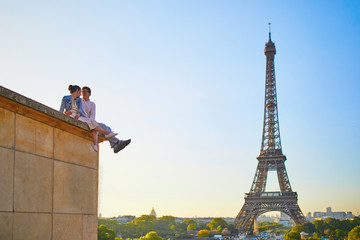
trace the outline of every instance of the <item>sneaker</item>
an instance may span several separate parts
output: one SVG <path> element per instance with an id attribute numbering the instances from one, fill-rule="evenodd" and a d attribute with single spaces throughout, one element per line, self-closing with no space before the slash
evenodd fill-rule
<path id="1" fill-rule="evenodd" d="M 130 144 L 131 140 L 132 139 L 127 139 L 129 140 L 120 140 L 120 142 L 115 145 L 114 149 L 114 153 L 117 153 L 123 149 L 128 145 Z"/>
<path id="2" fill-rule="evenodd" d="M 107 139 L 115 136 L 119 134 L 118 133 L 110 132 L 109 134 L 105 135 L 106 140 Z"/>
<path id="3" fill-rule="evenodd" d="M 97 145 L 93 144 L 91 144 L 91 146 L 96 153 L 98 150 L 98 149 Z"/>

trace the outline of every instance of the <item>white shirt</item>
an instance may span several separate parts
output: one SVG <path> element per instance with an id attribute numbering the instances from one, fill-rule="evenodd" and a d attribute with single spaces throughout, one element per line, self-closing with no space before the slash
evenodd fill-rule
<path id="1" fill-rule="evenodd" d="M 91 100 L 86 101 L 83 99 L 82 98 L 83 112 L 85 116 L 85 117 L 90 119 L 95 120 L 96 110 L 96 106 L 94 102 L 90 101 Z"/>

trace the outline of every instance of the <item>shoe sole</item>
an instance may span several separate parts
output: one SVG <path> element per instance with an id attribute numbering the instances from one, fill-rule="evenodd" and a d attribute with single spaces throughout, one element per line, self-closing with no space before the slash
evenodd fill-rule
<path id="1" fill-rule="evenodd" d="M 121 146 L 117 149 L 115 150 L 114 148 L 114 153 L 117 153 L 122 150 L 131 143 L 131 140 L 127 141 L 129 142 L 124 141 Z"/>

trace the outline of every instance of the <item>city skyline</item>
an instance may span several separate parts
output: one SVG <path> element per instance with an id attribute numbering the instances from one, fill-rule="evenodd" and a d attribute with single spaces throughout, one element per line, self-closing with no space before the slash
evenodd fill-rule
<path id="1" fill-rule="evenodd" d="M 260 215 L 259 217 L 280 217 L 281 213 L 277 211 L 272 211 Z M 304 215 L 307 219 L 309 217 L 308 215 L 309 213 L 311 214 L 311 218 L 313 218 L 315 213 L 328 213 L 327 210 L 328 208 L 332 209 L 331 207 L 327 207 L 327 208 L 319 210 L 313 212 L 309 212 L 304 213 Z M 142 215 L 151 215 L 152 210 L 147 213 L 144 213 L 139 215 L 135 215 L 131 214 L 121 215 L 108 216 L 105 218 L 110 218 L 124 216 L 132 216 L 139 217 Z M 200 216 L 202 217 L 195 216 L 179 217 L 175 216 L 173 217 L 180 218 L 190 218 L 188 219 L 195 218 L 214 218 L 211 216 Z M 360 213 L 355 213 L 351 211 L 344 211 L 340 210 L 342 211 L 332 211 L 329 213 L 342 212 L 347 213 L 351 213 L 355 216 L 353 217 L 360 217 Z M 236 216 L 218 216 L 216 217 L 221 217 L 225 219 L 235 219 Z M 164 216 L 169 216 L 168 214 L 164 214 L 160 216 L 156 215 L 157 218 Z M 99 217 L 103 217 L 100 211 L 98 215 Z M 157 209 L 153 208 L 155 212 L 157 211 L 155 210 Z M 285 214 L 287 216 L 284 212 L 283 214 Z M 289 219 L 291 219 L 290 216 Z"/>
<path id="2" fill-rule="evenodd" d="M 51 2 L 1 1 L 0 6 L 0 23 L 2 34 L 0 41 L 0 85 L 55 109 L 59 110 L 61 98 L 68 93 L 67 88 L 69 84 L 92 87 L 91 99 L 97 104 L 97 120 L 111 126 L 121 139 L 132 138 L 132 143 L 123 151 L 115 155 L 106 142 L 100 145 L 99 210 L 104 217 L 147 214 L 154 206 L 158 215 L 213 217 L 235 217 L 244 202 L 244 194 L 249 191 L 254 175 L 260 150 L 263 121 L 265 81 L 265 61 L 264 48 L 268 38 L 268 23 L 271 22 L 271 37 L 276 46 L 275 67 L 281 140 L 284 154 L 287 158 L 286 166 L 292 189 L 298 193 L 298 203 L 304 215 L 331 206 L 334 211 L 351 211 L 357 216 L 360 212 L 360 192 L 357 184 L 360 180 L 360 107 L 360 74 L 358 70 L 360 49 L 360 1 L 310 1 L 274 2 L 262 1 L 254 3 L 243 1 L 145 1 L 74 1 Z M 275 173 L 269 172 L 267 191 L 279 190 Z"/>

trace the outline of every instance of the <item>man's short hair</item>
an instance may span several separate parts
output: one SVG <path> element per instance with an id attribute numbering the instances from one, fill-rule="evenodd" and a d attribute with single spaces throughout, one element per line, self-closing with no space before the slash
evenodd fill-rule
<path id="1" fill-rule="evenodd" d="M 91 89 L 89 87 L 85 86 L 81 88 L 83 89 L 81 90 L 86 90 L 90 92 L 88 93 L 91 93 Z"/>

